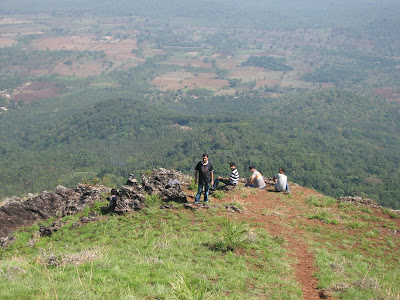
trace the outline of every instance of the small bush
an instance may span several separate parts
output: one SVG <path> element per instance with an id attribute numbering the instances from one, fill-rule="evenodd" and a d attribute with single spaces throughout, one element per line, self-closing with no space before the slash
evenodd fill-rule
<path id="1" fill-rule="evenodd" d="M 340 223 L 336 220 L 331 218 L 329 214 L 328 213 L 324 211 L 320 211 L 315 214 L 307 216 L 308 219 L 317 219 L 322 221 L 328 224 L 337 224 Z"/>
<path id="2" fill-rule="evenodd" d="M 191 191 L 196 191 L 198 187 L 196 183 L 195 185 L 195 182 L 193 178 L 188 187 L 188 189 Z"/>
<path id="3" fill-rule="evenodd" d="M 375 238 L 379 236 L 379 230 L 375 229 L 373 230 L 368 232 L 364 235 L 367 237 Z"/>
<path id="4" fill-rule="evenodd" d="M 337 201 L 335 199 L 328 197 L 321 197 L 311 196 L 305 201 L 308 203 L 312 206 L 322 207 L 326 207 L 334 205 Z"/>
<path id="5" fill-rule="evenodd" d="M 174 295 L 173 299 L 184 300 L 197 300 L 210 299 L 205 295 L 207 294 L 207 290 L 205 285 L 203 281 L 200 281 L 200 285 L 196 288 L 194 285 L 189 283 L 187 278 L 183 275 L 180 275 L 175 277 L 173 282 L 169 282 L 173 290 Z"/>
<path id="6" fill-rule="evenodd" d="M 351 228 L 349 229 L 354 229 L 366 227 L 366 224 L 362 222 L 351 222 L 347 224 L 346 227 Z"/>
<path id="7" fill-rule="evenodd" d="M 213 249 L 223 251 L 234 251 L 237 247 L 242 246 L 245 242 L 249 240 L 249 232 L 246 224 L 242 223 L 236 223 L 228 219 L 224 224 L 224 230 L 223 235 L 219 241 L 215 245 Z"/>
<path id="8" fill-rule="evenodd" d="M 162 205 L 163 203 L 159 195 L 146 195 L 145 200 L 145 204 L 146 202 L 147 207 L 154 207 Z"/>
<path id="9" fill-rule="evenodd" d="M 372 210 L 370 208 L 366 207 L 362 207 L 361 210 L 361 211 L 365 213 L 372 214 Z"/>
<path id="10" fill-rule="evenodd" d="M 223 199 L 225 195 L 223 191 L 216 191 L 211 195 L 214 197 L 221 200 L 222 199 Z"/>
<path id="11" fill-rule="evenodd" d="M 399 218 L 399 214 L 390 209 L 386 208 L 384 209 L 383 210 L 384 213 L 389 215 L 391 218 L 395 219 Z"/>

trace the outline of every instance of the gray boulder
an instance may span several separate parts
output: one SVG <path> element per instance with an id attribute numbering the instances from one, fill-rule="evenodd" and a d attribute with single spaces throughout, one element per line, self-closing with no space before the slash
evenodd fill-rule
<path id="1" fill-rule="evenodd" d="M 168 202 L 172 201 L 180 203 L 186 203 L 187 201 L 186 195 L 183 192 L 181 186 L 189 186 L 191 179 L 189 176 L 185 175 L 178 171 L 174 170 L 169 170 L 163 168 L 155 169 L 149 174 L 141 174 L 142 184 L 145 191 L 151 195 L 155 194 L 160 196 L 163 201 Z"/>

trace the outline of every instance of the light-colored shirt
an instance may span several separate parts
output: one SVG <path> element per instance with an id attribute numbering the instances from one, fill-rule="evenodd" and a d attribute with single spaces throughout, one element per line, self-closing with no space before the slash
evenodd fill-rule
<path id="1" fill-rule="evenodd" d="M 286 191 L 287 183 L 287 176 L 283 174 L 279 173 L 274 177 L 278 180 L 276 181 L 275 187 L 277 191 Z"/>
<path id="2" fill-rule="evenodd" d="M 252 175 L 251 177 L 254 181 L 254 183 L 255 187 L 262 188 L 264 188 L 266 185 L 263 178 L 262 174 L 256 170 L 255 170 Z"/>

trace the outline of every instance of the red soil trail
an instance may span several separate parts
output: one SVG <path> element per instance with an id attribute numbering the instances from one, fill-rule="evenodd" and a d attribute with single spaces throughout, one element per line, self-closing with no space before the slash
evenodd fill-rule
<path id="1" fill-rule="evenodd" d="M 272 188 L 264 190 L 252 190 L 247 197 L 237 200 L 238 196 L 232 194 L 222 200 L 215 200 L 215 202 L 228 203 L 234 201 L 241 203 L 244 207 L 245 213 L 236 215 L 236 219 L 243 220 L 247 222 L 255 222 L 261 225 L 271 235 L 285 239 L 288 253 L 293 259 L 294 263 L 291 265 L 295 271 L 295 275 L 301 287 L 303 295 L 303 299 L 311 300 L 318 299 L 326 299 L 331 298 L 322 291 L 317 289 L 318 282 L 314 275 L 317 270 L 314 261 L 314 254 L 308 247 L 307 242 L 302 239 L 304 231 L 296 226 L 290 226 L 290 220 L 298 218 L 305 218 L 301 215 L 308 208 L 304 200 L 312 195 L 322 195 L 314 191 L 301 187 L 293 186 L 291 196 L 273 192 Z"/>

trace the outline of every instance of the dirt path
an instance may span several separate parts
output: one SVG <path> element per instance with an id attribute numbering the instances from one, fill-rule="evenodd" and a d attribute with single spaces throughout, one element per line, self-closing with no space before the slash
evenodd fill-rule
<path id="1" fill-rule="evenodd" d="M 247 222 L 255 222 L 262 225 L 265 230 L 272 236 L 280 237 L 285 239 L 289 255 L 294 258 L 292 266 L 295 271 L 295 275 L 301 287 L 303 294 L 303 299 L 311 300 L 318 299 L 327 299 L 323 292 L 317 288 L 318 283 L 317 279 L 313 276 L 317 269 L 314 263 L 314 254 L 308 247 L 307 243 L 302 239 L 304 232 L 296 226 L 290 226 L 289 224 L 292 219 L 303 218 L 300 212 L 303 212 L 306 205 L 305 199 L 312 195 L 320 195 L 312 190 L 300 187 L 293 187 L 291 196 L 273 192 L 272 189 L 252 191 L 247 197 L 239 201 L 245 209 L 245 213 L 236 215 L 236 219 L 243 220 Z M 216 202 L 227 203 L 231 202 L 235 200 L 238 202 L 237 195 L 230 195 L 219 202 L 217 199 Z"/>

